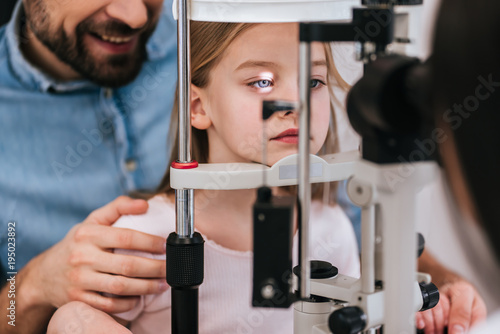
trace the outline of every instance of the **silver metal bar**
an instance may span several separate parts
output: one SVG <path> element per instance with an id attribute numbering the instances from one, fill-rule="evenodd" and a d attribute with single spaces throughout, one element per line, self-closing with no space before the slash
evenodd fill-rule
<path id="1" fill-rule="evenodd" d="M 310 175 L 310 159 L 309 155 L 310 147 L 310 97 L 311 47 L 309 43 L 301 42 L 300 44 L 299 57 L 300 61 L 299 70 L 300 109 L 299 118 L 299 183 L 298 190 L 301 220 L 300 231 L 300 264 L 301 268 L 300 293 L 300 298 L 309 298 L 310 294 L 310 272 L 309 249 L 309 216 L 311 196 Z"/>
<path id="2" fill-rule="evenodd" d="M 192 237 L 194 232 L 194 189 L 184 189 L 182 190 L 176 190 L 176 213 L 177 221 L 176 232 L 179 236 L 184 237 Z"/>
<path id="3" fill-rule="evenodd" d="M 191 135 L 190 112 L 190 83 L 191 79 L 190 66 L 190 26 L 188 16 L 188 8 L 190 0 L 178 0 L 178 59 L 178 88 L 179 110 L 179 162 L 191 162 Z"/>
<path id="4" fill-rule="evenodd" d="M 179 129 L 179 162 L 186 163 L 191 161 L 191 134 L 190 111 L 190 86 L 191 82 L 190 63 L 190 24 L 188 16 L 190 0 L 178 0 L 178 75 Z M 182 237 L 192 237 L 194 230 L 194 190 L 176 190 L 176 233 Z"/>
<path id="5" fill-rule="evenodd" d="M 375 293 L 375 205 L 373 204 L 362 208 L 361 221 L 361 238 L 362 246 L 361 250 L 362 264 L 361 272 L 362 276 L 362 293 Z"/>

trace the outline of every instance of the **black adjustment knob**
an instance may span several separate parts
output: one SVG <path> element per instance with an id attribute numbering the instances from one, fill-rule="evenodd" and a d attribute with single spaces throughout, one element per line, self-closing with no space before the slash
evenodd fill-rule
<path id="1" fill-rule="evenodd" d="M 438 304 L 439 300 L 439 291 L 438 289 L 433 283 L 425 284 L 420 283 L 420 288 L 422 295 L 423 301 L 423 305 L 420 311 L 424 311 L 430 309 L 434 307 Z"/>
<path id="2" fill-rule="evenodd" d="M 418 243 L 417 248 L 418 246 L 417 254 L 417 258 L 419 258 L 422 254 L 425 248 L 425 240 L 422 234 L 421 233 L 417 233 L 418 240 L 417 243 Z"/>
<path id="3" fill-rule="evenodd" d="M 310 262 L 311 269 L 310 276 L 311 279 L 316 279 L 331 278 L 337 276 L 338 272 L 338 269 L 328 262 L 315 260 Z M 300 266 L 293 267 L 293 272 L 296 276 L 300 277 Z"/>
<path id="4" fill-rule="evenodd" d="M 329 329 L 335 334 L 356 334 L 362 331 L 366 326 L 366 316 L 361 308 L 357 307 L 345 307 L 334 312 L 330 315 L 329 320 Z"/>

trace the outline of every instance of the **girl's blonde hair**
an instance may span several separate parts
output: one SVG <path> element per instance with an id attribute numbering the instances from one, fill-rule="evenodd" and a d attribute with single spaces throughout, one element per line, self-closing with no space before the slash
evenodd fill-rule
<path id="1" fill-rule="evenodd" d="M 208 85 L 211 71 L 220 61 L 225 51 L 237 37 L 247 30 L 256 25 L 255 23 L 227 23 L 191 21 L 191 83 L 201 89 Z M 320 153 L 326 154 L 338 152 L 338 141 L 336 135 L 336 120 L 333 104 L 334 100 L 333 85 L 346 90 L 350 87 L 341 77 L 335 66 L 330 43 L 324 43 L 328 72 L 328 87 L 330 95 L 331 120 L 327 137 Z M 171 117 L 169 134 L 170 154 L 170 161 L 165 174 L 157 190 L 158 193 L 172 194 L 175 190 L 170 187 L 170 164 L 177 159 L 179 146 L 178 121 L 178 96 L 177 89 Z M 192 128 L 192 159 L 205 164 L 208 160 L 208 137 L 206 131 Z M 323 198 L 324 184 L 314 184 L 312 190 L 314 198 Z M 331 188 L 327 184 L 329 202 L 334 202 L 335 197 L 336 181 Z M 287 187 L 292 193 L 296 187 Z"/>

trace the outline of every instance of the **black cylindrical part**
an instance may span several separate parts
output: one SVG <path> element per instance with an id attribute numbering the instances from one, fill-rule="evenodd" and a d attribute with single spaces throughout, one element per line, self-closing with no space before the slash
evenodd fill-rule
<path id="1" fill-rule="evenodd" d="M 175 233 L 171 233 L 167 240 L 167 268 L 166 279 L 171 288 L 172 300 L 172 334 L 198 334 L 198 287 L 202 284 L 204 276 L 204 241 L 200 233 L 195 233 L 189 238 L 179 236 Z"/>
<path id="2" fill-rule="evenodd" d="M 418 248 L 417 253 L 417 258 L 419 258 L 422 254 L 425 248 L 425 239 L 421 233 L 417 233 L 417 239 L 418 237 L 417 244 Z"/>
<path id="3" fill-rule="evenodd" d="M 189 238 L 185 237 L 180 237 L 175 232 L 169 235 L 167 242 L 167 274 L 167 282 L 172 288 L 176 287 L 181 288 L 191 288 L 199 286 L 203 282 L 204 270 L 204 240 L 200 233 L 194 233 L 193 237 Z"/>
<path id="4" fill-rule="evenodd" d="M 367 318 L 365 314 L 361 308 L 354 306 L 345 307 L 333 312 L 329 318 L 329 328 L 333 333 L 338 334 L 356 334 L 360 332 L 365 329 L 367 322 Z"/>
<path id="5" fill-rule="evenodd" d="M 430 309 L 434 307 L 438 304 L 439 300 L 440 297 L 438 288 L 432 283 L 426 284 L 422 284 L 422 283 L 418 285 L 420 285 L 420 289 L 422 294 L 423 303 L 422 307 L 420 311 L 424 311 Z"/>
<path id="6" fill-rule="evenodd" d="M 172 298 L 172 306 L 171 310 L 172 314 L 172 333 L 183 334 L 198 334 L 199 317 L 198 319 L 198 288 L 186 289 L 172 288 L 171 292 Z"/>

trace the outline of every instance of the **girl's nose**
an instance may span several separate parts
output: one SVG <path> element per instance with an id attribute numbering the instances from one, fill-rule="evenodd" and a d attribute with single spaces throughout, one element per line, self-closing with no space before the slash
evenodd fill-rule
<path id="1" fill-rule="evenodd" d="M 281 111 L 279 113 L 279 116 L 283 118 L 288 117 L 298 117 L 298 111 L 295 109 L 291 110 Z"/>

